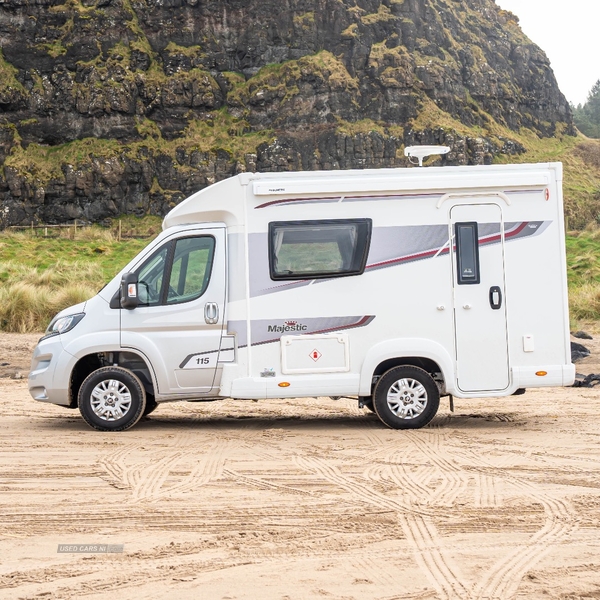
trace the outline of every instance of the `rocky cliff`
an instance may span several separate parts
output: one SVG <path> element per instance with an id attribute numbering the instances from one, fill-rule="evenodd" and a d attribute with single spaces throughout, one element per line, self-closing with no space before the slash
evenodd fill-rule
<path id="1" fill-rule="evenodd" d="M 0 0 L 0 160 L 4 168 L 0 177 L 0 226 L 36 221 L 59 222 L 75 218 L 96 221 L 123 213 L 162 214 L 184 197 L 210 183 L 244 170 L 324 169 L 405 166 L 402 148 L 411 143 L 442 143 L 452 146 L 445 164 L 490 163 L 495 154 L 523 152 L 515 133 L 525 128 L 542 137 L 572 130 L 572 116 L 543 52 L 522 34 L 515 16 L 488 0 L 71 0 Z"/>

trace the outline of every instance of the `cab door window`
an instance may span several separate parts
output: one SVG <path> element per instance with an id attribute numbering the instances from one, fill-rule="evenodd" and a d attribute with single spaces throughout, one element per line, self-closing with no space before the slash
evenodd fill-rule
<path id="1" fill-rule="evenodd" d="M 175 245 L 167 295 L 167 304 L 181 303 L 193 300 L 201 296 L 205 291 L 209 282 L 213 259 L 215 241 L 213 237 L 205 236 L 193 238 L 179 239 Z"/>
<path id="2" fill-rule="evenodd" d="M 198 298 L 205 292 L 209 284 L 213 261 L 215 240 L 212 236 L 197 236 L 199 237 L 182 238 L 167 243 L 146 261 L 138 271 L 138 290 L 140 305 L 151 306 L 188 302 Z"/>

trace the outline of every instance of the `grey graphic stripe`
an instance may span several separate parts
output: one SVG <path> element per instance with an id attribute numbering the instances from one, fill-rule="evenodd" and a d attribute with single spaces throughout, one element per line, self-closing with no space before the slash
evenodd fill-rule
<path id="1" fill-rule="evenodd" d="M 255 346 L 279 341 L 282 335 L 327 333 L 367 326 L 374 320 L 375 315 L 365 315 L 363 316 L 331 317 L 303 318 L 293 319 L 272 319 L 252 320 L 251 325 L 251 345 Z M 234 333 L 237 338 L 237 347 L 242 348 L 248 345 L 246 334 L 246 321 L 240 320 L 228 322 L 228 333 Z M 295 326 L 285 325 L 294 322 L 302 329 Z"/>

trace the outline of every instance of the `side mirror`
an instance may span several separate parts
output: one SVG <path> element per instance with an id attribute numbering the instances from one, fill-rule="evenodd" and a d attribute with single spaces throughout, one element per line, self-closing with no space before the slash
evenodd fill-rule
<path id="1" fill-rule="evenodd" d="M 138 276 L 134 273 L 127 273 L 123 275 L 121 282 L 121 297 L 120 301 L 121 307 L 129 310 L 134 309 L 139 305 L 138 288 Z"/>

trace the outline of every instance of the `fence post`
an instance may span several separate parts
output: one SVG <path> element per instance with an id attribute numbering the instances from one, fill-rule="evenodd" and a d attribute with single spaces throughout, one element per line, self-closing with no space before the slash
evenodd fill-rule
<path id="1" fill-rule="evenodd" d="M 118 225 L 118 239 L 119 243 L 121 241 L 122 229 L 122 223 L 120 219 L 119 218 Z"/>

